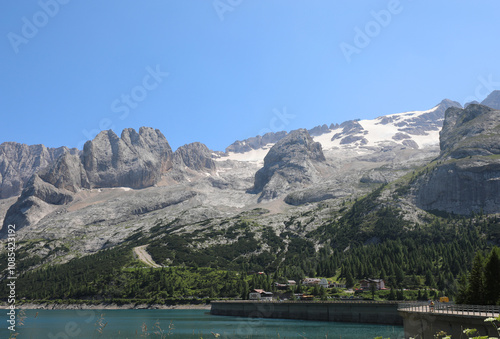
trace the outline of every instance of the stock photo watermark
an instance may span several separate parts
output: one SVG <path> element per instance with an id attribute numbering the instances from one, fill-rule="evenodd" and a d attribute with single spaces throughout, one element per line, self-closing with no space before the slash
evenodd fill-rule
<path id="1" fill-rule="evenodd" d="M 9 293 L 7 297 L 8 301 L 7 316 L 8 329 L 12 332 L 16 332 L 16 281 L 17 277 L 16 272 L 16 225 L 8 225 L 7 232 L 7 284 Z"/>
<path id="2" fill-rule="evenodd" d="M 51 18 L 54 18 L 59 12 L 62 5 L 68 4 L 71 0 L 40 0 L 38 3 L 40 10 L 36 12 L 29 18 L 25 16 L 21 17 L 22 25 L 20 30 L 18 33 L 12 32 L 7 33 L 7 37 L 15 53 L 19 54 L 19 46 L 28 44 L 30 40 L 36 37 L 40 30 L 48 24 Z"/>
<path id="3" fill-rule="evenodd" d="M 48 333 L 48 339 L 64 339 L 75 338 L 79 336 L 82 332 L 81 324 L 74 321 L 70 321 L 65 324 L 63 332 L 62 330 L 54 334 L 53 332 Z M 96 312 L 93 310 L 77 310 L 77 316 L 86 316 L 88 317 L 84 320 L 85 324 L 90 324 L 96 317 Z"/>
<path id="4" fill-rule="evenodd" d="M 214 9 L 218 16 L 221 21 L 224 21 L 224 16 L 225 16 L 227 12 L 233 12 L 236 8 L 242 4 L 243 0 L 214 0 L 212 4 Z"/>
<path id="5" fill-rule="evenodd" d="M 285 130 L 287 125 L 289 125 L 296 115 L 287 113 L 287 108 L 285 105 L 281 111 L 278 109 L 273 109 L 273 116 L 269 123 L 269 127 L 264 128 L 260 130 L 259 135 L 263 135 L 270 132 L 274 132 L 274 133 Z"/>
<path id="6" fill-rule="evenodd" d="M 493 80 L 493 76 L 494 75 L 490 74 L 486 77 L 480 75 L 477 79 L 480 85 L 477 85 L 473 95 L 466 97 L 463 101 L 464 105 L 470 102 L 475 102 L 473 101 L 479 102 L 489 94 L 495 90 L 500 90 L 500 82 L 496 82 Z"/>
<path id="7" fill-rule="evenodd" d="M 136 109 L 148 96 L 149 92 L 153 91 L 158 88 L 161 83 L 168 77 L 169 73 L 161 70 L 160 65 L 156 65 L 155 67 L 147 66 L 145 69 L 146 73 L 143 77 L 141 83 L 135 86 L 129 91 L 120 95 L 120 97 L 112 101 L 110 108 L 113 113 L 119 113 L 118 119 L 123 120 L 128 117 L 132 110 Z M 113 121 L 116 117 L 114 118 L 104 118 L 99 121 L 98 128 L 90 130 L 84 129 L 82 131 L 85 139 L 79 142 L 77 148 L 82 149 L 85 142 L 94 138 L 101 131 L 114 128 Z"/>
<path id="8" fill-rule="evenodd" d="M 386 8 L 377 11 L 373 10 L 370 13 L 373 20 L 368 21 L 365 25 L 361 27 L 355 25 L 354 30 L 355 34 L 352 43 L 343 42 L 339 44 L 339 46 L 347 62 L 351 63 L 353 54 L 360 54 L 365 48 L 369 46 L 373 39 L 374 39 L 381 34 L 382 30 L 390 25 L 394 17 L 402 13 L 404 8 L 400 0 L 390 0 L 387 4 Z"/>

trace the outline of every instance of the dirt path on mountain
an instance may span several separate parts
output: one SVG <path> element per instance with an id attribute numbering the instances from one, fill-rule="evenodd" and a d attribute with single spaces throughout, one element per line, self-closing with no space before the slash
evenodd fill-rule
<path id="1" fill-rule="evenodd" d="M 140 260 L 149 266 L 153 267 L 154 268 L 158 268 L 163 267 L 154 262 L 154 261 L 150 255 L 146 250 L 147 245 L 142 245 L 144 246 L 140 246 L 133 248 L 134 252 L 137 256 L 139 260 Z"/>

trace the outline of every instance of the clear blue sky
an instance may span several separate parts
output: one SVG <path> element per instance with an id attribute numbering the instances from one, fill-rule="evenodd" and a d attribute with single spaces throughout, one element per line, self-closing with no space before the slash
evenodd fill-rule
<path id="1" fill-rule="evenodd" d="M 307 128 L 359 118 L 373 118 L 386 114 L 430 108 L 445 98 L 463 102 L 474 97 L 482 101 L 489 90 L 500 89 L 500 27 L 498 23 L 500 4 L 499 0 L 464 1 L 386 0 L 382 1 L 302 0 L 147 0 L 84 0 L 11 0 L 0 3 L 0 142 L 11 141 L 55 147 L 62 146 L 77 147 L 100 130 L 111 128 L 119 135 L 123 128 L 147 126 L 161 129 L 174 150 L 183 144 L 199 141 L 216 150 L 222 150 L 236 140 L 250 137 L 269 130 Z"/>

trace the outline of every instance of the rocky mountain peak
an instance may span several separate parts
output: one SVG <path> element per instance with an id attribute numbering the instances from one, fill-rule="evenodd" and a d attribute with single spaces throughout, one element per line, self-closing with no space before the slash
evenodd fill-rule
<path id="1" fill-rule="evenodd" d="M 95 139 L 85 143 L 82 158 L 83 165 L 90 183 L 92 187 L 113 187 L 122 186 L 134 188 L 142 188 L 154 185 L 161 177 L 162 172 L 171 168 L 173 153 L 166 139 L 160 131 L 149 128 L 141 128 L 138 133 L 133 129 L 124 129 L 120 138 L 111 130 L 103 131 L 97 135 Z"/>
<path id="2" fill-rule="evenodd" d="M 438 161 L 416 181 L 414 188 L 417 207 L 427 210 L 436 210 L 465 215 L 482 211 L 486 213 L 500 213 L 500 162 L 496 155 L 500 154 L 500 111 L 483 105 L 471 104 L 464 109 L 453 107 L 446 111 L 445 119 L 440 136 L 441 155 Z"/>
<path id="3" fill-rule="evenodd" d="M 481 104 L 495 109 L 500 110 L 500 90 L 494 90 L 496 91 L 492 91 L 487 97 L 487 98 L 482 101 Z"/>
<path id="4" fill-rule="evenodd" d="M 255 137 L 249 138 L 241 141 L 239 140 L 235 142 L 226 148 L 226 153 L 232 152 L 237 153 L 244 153 L 253 150 L 261 148 L 269 144 L 273 144 L 277 142 L 283 138 L 287 135 L 287 131 L 282 131 L 278 132 L 269 132 L 261 136 L 259 135 Z"/>
<path id="5" fill-rule="evenodd" d="M 271 166 L 274 164 L 282 162 L 289 162 L 295 159 L 302 159 L 318 161 L 325 161 L 325 157 L 322 150 L 321 143 L 315 142 L 309 134 L 307 130 L 303 129 L 299 129 L 294 131 L 293 131 L 286 137 L 282 139 L 272 147 L 264 159 L 264 166 Z"/>
<path id="6" fill-rule="evenodd" d="M 215 162 L 212 158 L 212 153 L 207 146 L 199 142 L 195 142 L 193 143 L 187 144 L 180 147 L 174 152 L 174 165 L 179 167 L 184 166 L 191 169 L 195 171 L 207 171 L 212 172 L 216 170 L 216 166 Z"/>
<path id="7" fill-rule="evenodd" d="M 112 130 L 102 131 L 92 140 L 86 142 L 81 156 L 77 155 L 66 149 L 61 150 L 57 159 L 36 174 L 29 180 L 16 203 L 10 207 L 6 214 L 4 223 L 15 222 L 21 227 L 38 221 L 54 210 L 55 205 L 64 204 L 72 200 L 72 195 L 83 188 L 127 187 L 134 188 L 144 188 L 152 186 L 160 180 L 165 171 L 172 167 L 173 153 L 166 139 L 160 131 L 143 127 L 137 132 L 133 129 L 124 129 L 119 138 Z M 43 146 L 37 153 L 44 154 Z"/>
<path id="8" fill-rule="evenodd" d="M 315 181 L 321 176 L 316 166 L 320 163 L 326 160 L 320 143 L 314 141 L 306 129 L 299 129 L 292 132 L 275 144 L 264 158 L 264 166 L 256 173 L 255 177 L 253 193 L 261 193 L 259 201 L 273 199 L 292 188 L 301 188 Z"/>
<path id="9" fill-rule="evenodd" d="M 19 195 L 26 183 L 31 177 L 35 173 L 40 170 L 49 167 L 60 156 L 66 152 L 73 154 L 77 154 L 80 152 L 76 149 L 69 149 L 65 147 L 53 148 L 49 148 L 42 145 L 29 145 L 12 142 L 5 142 L 0 145 L 0 199 L 6 198 Z"/>
<path id="10" fill-rule="evenodd" d="M 498 154 L 500 150 L 500 139 L 499 135 L 500 127 L 500 111 L 483 105 L 471 104 L 464 109 L 456 108 L 451 108 L 446 111 L 445 121 L 442 129 L 440 133 L 440 145 L 442 156 L 450 156 L 454 158 L 461 158 L 474 155 L 487 155 Z"/>

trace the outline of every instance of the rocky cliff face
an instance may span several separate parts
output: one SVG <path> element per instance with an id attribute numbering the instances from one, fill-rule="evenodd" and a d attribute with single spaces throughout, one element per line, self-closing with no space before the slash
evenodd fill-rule
<path id="1" fill-rule="evenodd" d="M 11 142 L 5 142 L 0 145 L 0 199 L 3 199 L 20 194 L 25 184 L 35 172 L 48 167 L 55 162 L 56 159 L 64 153 L 74 154 L 78 154 L 78 150 L 74 149 L 69 149 L 65 147 L 55 148 L 48 148 L 42 145 L 28 145 Z"/>
<path id="2" fill-rule="evenodd" d="M 142 188 L 151 186 L 160 180 L 162 173 L 171 168 L 173 153 L 166 139 L 160 131 L 149 128 L 141 127 L 138 134 L 134 129 L 124 129 L 120 139 L 112 130 L 100 132 L 93 141 L 89 141 L 85 144 L 81 159 L 90 187 L 121 187 Z"/>
<path id="3" fill-rule="evenodd" d="M 31 178 L 27 183 L 25 188 L 17 201 L 7 211 L 2 231 L 6 230 L 6 225 L 16 225 L 16 229 L 20 229 L 28 225 L 36 223 L 46 215 L 54 210 L 56 205 L 61 205 L 69 203 L 73 200 L 72 192 L 63 189 L 59 189 L 48 183 L 42 180 L 39 176 L 35 174 Z"/>
<path id="4" fill-rule="evenodd" d="M 305 129 L 301 129 L 292 132 L 273 146 L 264 159 L 264 166 L 256 173 L 253 191 L 255 193 L 261 193 L 258 201 L 273 199 L 292 188 L 301 188 L 316 181 L 321 175 L 317 167 L 319 163 L 324 163 L 326 159 L 324 155 L 320 144 L 314 141 Z"/>
<path id="5" fill-rule="evenodd" d="M 173 155 L 173 168 L 168 172 L 167 176 L 178 183 L 185 182 L 189 182 L 193 179 L 205 176 L 216 172 L 216 164 L 213 158 L 213 152 L 205 145 L 199 142 L 194 142 L 194 143 L 183 145 L 176 150 Z"/>
<path id="6" fill-rule="evenodd" d="M 498 111 L 486 106 L 473 104 L 464 109 L 452 108 L 447 111 L 442 131 L 440 133 L 440 140 L 441 158 L 445 158 L 449 157 L 459 159 L 464 158 L 469 156 L 480 155 L 486 156 L 500 153 L 500 146 L 499 142 L 500 138 L 498 134 L 500 122 L 500 118 Z"/>
<path id="7" fill-rule="evenodd" d="M 87 174 L 79 156 L 65 152 L 48 168 L 40 171 L 37 175 L 44 181 L 53 185 L 58 188 L 67 190 L 75 193 L 82 188 L 90 188 L 91 186 Z"/>
<path id="8" fill-rule="evenodd" d="M 62 149 L 59 158 L 31 177 L 17 202 L 8 209 L 4 221 L 4 230 L 6 225 L 14 223 L 20 228 L 35 223 L 54 210 L 55 206 L 65 204 L 73 200 L 72 195 L 83 188 L 121 187 L 140 188 L 150 187 L 158 182 L 163 174 L 172 167 L 173 152 L 161 131 L 143 127 L 137 132 L 133 129 L 125 129 L 120 138 L 111 130 L 102 132 L 93 140 L 86 143 L 82 154 L 79 156 L 66 149 Z"/>
<path id="9" fill-rule="evenodd" d="M 500 213 L 500 111 L 482 105 L 470 104 L 466 109 L 450 108 L 446 113 L 445 120 L 440 136 L 441 155 L 435 163 L 433 168 L 417 180 L 415 187 L 416 204 L 424 210 L 438 210 L 458 214 L 467 215 L 473 212 Z"/>
<path id="10" fill-rule="evenodd" d="M 185 167 L 191 169 L 195 171 L 201 171 L 212 172 L 216 170 L 216 166 L 215 162 L 212 158 L 212 153 L 207 146 L 199 142 L 195 142 L 180 147 L 175 151 L 173 156 L 174 162 L 174 167 Z"/>

